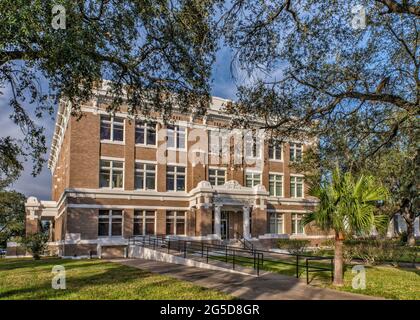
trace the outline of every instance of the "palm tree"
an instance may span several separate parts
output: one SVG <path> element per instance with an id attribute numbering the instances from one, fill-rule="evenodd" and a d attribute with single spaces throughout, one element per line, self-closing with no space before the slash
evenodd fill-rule
<path id="1" fill-rule="evenodd" d="M 312 223 L 323 231 L 329 232 L 334 232 L 335 238 L 334 263 L 334 285 L 339 286 L 343 285 L 343 242 L 345 238 L 354 235 L 369 234 L 375 226 L 377 230 L 383 230 L 386 226 L 387 220 L 386 216 L 375 214 L 375 208 L 378 203 L 387 199 L 388 195 L 387 189 L 382 186 L 377 184 L 372 176 L 361 175 L 357 180 L 350 172 L 342 174 L 338 168 L 333 172 L 331 180 L 315 186 L 310 189 L 310 194 L 318 198 L 320 202 L 315 212 L 306 215 L 303 220 L 304 224 Z"/>

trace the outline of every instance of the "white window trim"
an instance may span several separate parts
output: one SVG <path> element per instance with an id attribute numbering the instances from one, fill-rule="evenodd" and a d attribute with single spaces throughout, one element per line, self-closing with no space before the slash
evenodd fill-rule
<path id="1" fill-rule="evenodd" d="M 283 213 L 279 211 L 270 211 L 272 212 L 268 211 L 269 215 L 274 214 L 279 215 L 281 216 L 282 224 L 281 233 L 273 233 L 276 234 L 285 234 L 285 217 L 284 213 Z M 269 227 L 271 223 L 270 219 L 270 215 L 269 217 Z M 270 232 L 270 234 L 274 234 L 272 233 Z M 269 231 L 271 231 L 270 229 Z"/>
<path id="2" fill-rule="evenodd" d="M 177 232 L 177 226 L 176 228 L 177 223 L 178 213 L 180 213 L 182 212 L 184 216 L 184 233 L 180 235 L 187 235 L 187 216 L 186 211 L 170 210 L 170 211 L 175 213 L 174 217 L 170 219 L 172 219 L 174 223 L 174 231 L 173 235 L 178 235 Z M 165 226 L 166 226 L 168 218 L 169 217 L 166 217 Z"/>
<path id="3" fill-rule="evenodd" d="M 175 164 L 168 163 L 166 166 L 166 173 L 165 182 L 167 182 L 167 176 L 168 172 L 167 168 L 168 166 L 181 167 L 185 168 L 184 177 L 185 177 L 184 184 L 184 190 L 177 190 L 177 180 L 176 178 L 178 173 L 177 170 L 174 172 L 174 190 L 168 190 L 167 183 L 166 186 L 166 192 L 172 192 L 170 193 L 176 192 L 181 193 L 179 192 L 185 193 L 187 189 L 187 165 Z"/>
<path id="4" fill-rule="evenodd" d="M 157 177 L 157 162 L 155 161 L 139 160 L 135 160 L 134 175 L 134 181 L 135 183 L 137 169 L 136 168 L 136 164 L 150 164 L 155 166 L 155 188 L 153 189 L 146 189 L 146 174 L 144 174 L 143 181 L 144 188 L 142 189 L 134 188 L 134 191 L 139 191 L 146 192 L 151 191 L 149 192 L 156 191 L 157 191 L 157 182 L 158 184 Z M 143 171 L 144 173 L 147 171 Z"/>
<path id="5" fill-rule="evenodd" d="M 176 124 L 172 126 L 176 127 L 175 128 L 175 130 L 170 129 L 166 128 L 166 149 L 170 151 L 185 151 L 187 150 L 188 136 L 188 132 L 187 128 L 189 127 L 182 125 Z M 180 148 L 177 146 L 173 147 L 169 147 L 168 144 L 168 130 L 172 130 L 174 133 L 174 143 L 176 144 L 178 133 L 178 128 L 184 128 L 184 133 L 185 139 L 184 144 L 184 148 Z"/>
<path id="6" fill-rule="evenodd" d="M 98 210 L 98 238 L 110 238 L 114 239 L 119 238 L 123 238 L 124 228 L 124 210 L 122 209 L 99 209 L 108 211 L 108 225 L 109 223 L 108 230 L 108 235 L 104 236 L 99 236 L 99 217 L 103 216 L 105 215 L 100 215 Z M 112 233 L 112 211 L 120 211 L 122 212 L 121 219 L 121 235 L 119 236 L 113 236 Z"/>
<path id="7" fill-rule="evenodd" d="M 154 233 L 152 234 L 156 235 L 157 225 L 157 212 L 156 210 L 138 209 L 133 210 L 136 211 L 141 211 L 142 213 L 142 224 L 143 226 L 142 235 L 146 235 L 145 230 L 146 232 L 146 211 L 154 211 Z M 133 226 L 134 224 L 135 215 L 133 217 Z M 137 236 L 135 235 L 134 235 L 134 231 L 132 236 Z M 133 213 L 135 214 L 135 212 Z"/>
<path id="8" fill-rule="evenodd" d="M 146 143 L 147 139 L 147 133 L 148 129 L 150 126 L 148 123 L 143 120 L 137 120 L 135 123 L 135 136 L 136 134 L 136 130 L 137 122 L 143 122 L 144 132 L 144 143 L 135 143 L 136 148 L 137 147 L 150 148 L 157 148 L 158 144 L 158 129 L 157 122 L 155 122 L 155 136 L 156 134 L 155 140 L 155 144 L 148 144 Z M 136 139 L 133 140 L 136 141 Z"/>
<path id="9" fill-rule="evenodd" d="M 292 233 L 290 234 L 295 235 L 306 235 L 305 230 L 305 226 L 302 226 L 303 233 L 293 233 L 293 225 L 295 222 L 295 230 L 297 230 L 297 222 L 298 220 L 302 220 L 303 214 L 297 213 L 292 213 L 291 215 L 292 231 L 291 229 Z M 294 216 L 300 216 L 300 219 L 293 219 Z"/>
<path id="10" fill-rule="evenodd" d="M 207 172 L 208 170 L 208 177 L 210 182 L 210 170 L 224 171 L 225 175 L 224 173 L 224 179 L 226 184 L 227 178 L 227 169 L 222 167 L 217 167 L 209 166 Z M 216 184 L 215 186 L 220 186 L 220 184 Z M 216 180 L 218 180 L 217 176 L 216 174 Z"/>
<path id="11" fill-rule="evenodd" d="M 245 185 L 246 187 L 247 175 L 250 174 L 252 175 L 253 187 L 255 186 L 254 183 L 254 177 L 257 173 L 260 177 L 259 181 L 260 180 L 259 184 L 262 184 L 262 173 L 261 171 L 253 170 L 246 170 L 245 173 L 244 177 L 245 179 L 244 178 Z"/>
<path id="12" fill-rule="evenodd" d="M 268 160 L 272 162 L 276 162 L 283 163 L 284 161 L 284 146 L 282 143 L 280 147 L 281 149 L 280 156 L 281 154 L 281 159 L 274 159 L 270 158 L 269 154 L 268 156 Z M 267 142 L 270 144 L 270 141 Z M 268 147 L 269 149 L 269 146 Z M 276 149 L 277 151 L 277 148 Z"/>
<path id="13" fill-rule="evenodd" d="M 296 161 L 296 160 L 291 160 L 290 157 L 292 153 L 292 145 L 300 144 L 301 154 L 301 160 L 303 157 L 303 143 L 299 142 L 289 142 L 289 161 L 294 162 L 299 162 L 303 160 Z M 293 148 L 293 154 L 295 159 L 296 159 L 296 148 Z"/>
<path id="14" fill-rule="evenodd" d="M 104 157 L 100 157 L 99 166 L 99 178 L 100 180 L 101 163 L 100 165 L 101 160 L 112 161 L 116 161 L 123 162 L 123 166 L 122 170 L 123 174 L 122 188 L 114 188 L 110 186 L 106 187 L 101 187 L 98 189 L 103 190 L 118 190 L 120 191 L 125 190 L 125 163 L 124 159 L 120 158 Z M 112 174 L 111 176 L 113 166 L 112 164 L 110 175 L 110 183 L 112 183 Z"/>
<path id="15" fill-rule="evenodd" d="M 282 187 L 281 190 L 281 195 L 271 195 L 270 193 L 269 197 L 274 198 L 283 198 L 284 196 L 284 175 L 283 173 L 275 172 L 269 172 L 269 185 L 270 183 L 270 175 L 280 176 L 281 178 Z"/>
<path id="16" fill-rule="evenodd" d="M 292 174 L 294 175 L 290 175 L 290 185 L 289 189 L 291 189 L 292 181 L 292 179 L 293 177 L 302 178 L 302 195 L 301 197 L 297 197 L 297 181 L 295 184 L 295 193 L 294 195 L 290 194 L 291 199 L 292 198 L 299 199 L 304 199 L 305 197 L 305 191 L 304 175 L 300 174 Z"/>
<path id="17" fill-rule="evenodd" d="M 110 134 L 111 139 L 100 139 L 100 142 L 103 143 L 112 144 L 125 145 L 126 138 L 126 134 L 125 130 L 126 126 L 126 121 L 125 117 L 121 117 L 116 115 L 110 115 L 111 119 L 109 122 L 111 123 Z M 114 119 L 115 117 L 123 119 L 123 123 L 122 121 L 123 127 L 123 139 L 124 140 L 120 141 L 113 140 L 113 135 Z M 101 117 L 105 115 L 101 115 L 100 118 L 100 131 L 101 129 L 102 119 L 103 118 Z"/>
<path id="18" fill-rule="evenodd" d="M 247 150 L 248 152 L 247 145 L 248 142 L 246 134 L 243 140 L 244 154 L 245 158 L 253 160 L 262 158 L 264 142 L 263 143 L 264 140 L 258 135 L 254 135 L 253 133 L 252 138 L 252 155 L 247 155 Z M 259 144 L 259 148 L 255 148 L 256 152 L 258 150 L 259 155 L 255 155 L 253 151 L 254 151 L 254 146 L 257 144 Z"/>

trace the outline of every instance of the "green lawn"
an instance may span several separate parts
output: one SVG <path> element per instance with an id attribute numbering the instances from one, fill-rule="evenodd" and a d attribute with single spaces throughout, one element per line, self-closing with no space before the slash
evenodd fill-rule
<path id="1" fill-rule="evenodd" d="M 351 267 L 348 267 L 345 273 L 345 285 L 339 289 L 331 285 L 331 273 L 326 271 L 310 272 L 309 278 L 312 285 L 327 287 L 344 291 L 393 299 L 404 300 L 420 300 L 420 271 L 412 268 L 397 268 L 389 266 L 375 266 L 373 267 L 366 267 L 366 289 L 362 290 L 361 289 L 355 290 L 352 287 L 352 280 L 355 275 L 351 273 Z M 294 263 L 294 259 L 288 259 L 289 264 L 278 263 L 278 262 L 265 260 L 262 269 L 269 271 L 291 276 L 296 276 L 296 267 Z M 243 258 L 236 258 L 236 263 L 245 266 L 252 267 L 253 263 L 253 259 L 241 257 Z M 304 260 L 301 260 L 300 277 L 306 280 L 306 274 L 304 264 Z M 315 262 L 311 261 L 309 265 L 316 266 L 329 266 L 329 263 L 325 264 L 321 262 Z M 224 261 L 224 257 L 211 257 L 214 259 Z"/>
<path id="2" fill-rule="evenodd" d="M 196 299 L 232 299 L 233 297 L 217 291 L 211 290 L 169 277 L 155 274 L 149 272 L 115 263 L 101 261 L 96 259 L 92 260 L 70 260 L 49 258 L 36 261 L 29 259 L 0 259 L 0 299 L 177 299 L 181 300 Z M 66 283 L 67 289 L 63 290 L 51 289 L 52 269 L 54 265 L 63 265 L 66 270 Z"/>

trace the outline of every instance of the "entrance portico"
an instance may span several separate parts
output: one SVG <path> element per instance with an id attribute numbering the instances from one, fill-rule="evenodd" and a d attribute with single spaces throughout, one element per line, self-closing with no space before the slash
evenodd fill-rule
<path id="1" fill-rule="evenodd" d="M 251 238 L 250 221 L 250 206 L 243 206 L 240 210 L 236 209 L 236 210 L 229 209 L 228 205 L 226 209 L 221 205 L 216 205 L 214 208 L 214 232 L 217 238 L 224 239 L 230 239 L 240 237 L 247 239 Z"/>
<path id="2" fill-rule="evenodd" d="M 200 182 L 195 189 L 192 190 L 194 197 L 190 202 L 190 206 L 200 210 L 202 218 L 206 213 L 211 214 L 212 232 L 213 237 L 219 239 L 229 239 L 240 238 L 251 239 L 253 234 L 262 234 L 266 233 L 267 218 L 265 214 L 261 214 L 262 211 L 266 212 L 265 210 L 268 193 L 262 185 L 258 185 L 252 188 L 241 186 L 237 181 L 231 180 L 222 185 L 216 186 L 211 186 L 209 182 L 205 181 Z M 202 231 L 205 227 L 202 225 L 197 227 Z M 204 237 L 206 233 L 200 232 Z M 208 228 L 207 235 L 210 235 Z"/>

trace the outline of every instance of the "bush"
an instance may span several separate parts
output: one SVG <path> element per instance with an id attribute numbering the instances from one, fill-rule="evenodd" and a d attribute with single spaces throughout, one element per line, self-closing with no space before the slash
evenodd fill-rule
<path id="1" fill-rule="evenodd" d="M 304 253 L 310 242 L 309 240 L 297 239 L 279 239 L 277 243 L 278 247 L 281 249 L 287 250 L 290 254 L 295 254 L 295 255 Z"/>
<path id="2" fill-rule="evenodd" d="M 418 250 L 415 248 L 409 248 L 403 245 L 399 240 L 381 239 L 352 239 L 344 241 L 344 251 L 348 256 L 349 262 L 354 258 L 361 258 L 366 264 L 373 265 L 379 263 L 389 262 L 394 266 L 398 266 L 399 262 L 401 262 L 403 256 L 407 257 L 410 262 L 415 262 L 417 257 Z"/>
<path id="3" fill-rule="evenodd" d="M 49 238 L 48 233 L 43 232 L 39 232 L 34 234 L 28 235 L 24 238 L 22 240 L 23 245 L 25 246 L 28 251 L 32 253 L 33 257 L 35 260 L 39 260 L 41 255 L 47 247 L 47 243 Z"/>

